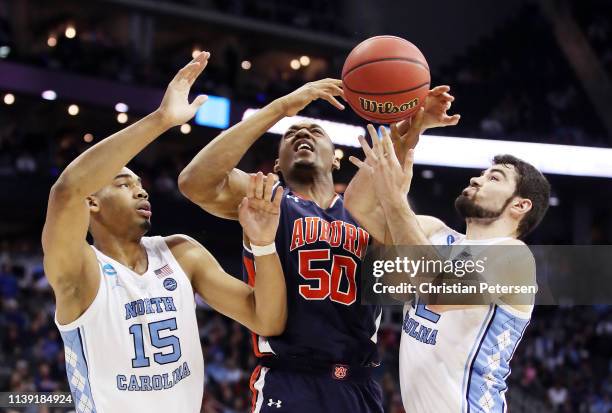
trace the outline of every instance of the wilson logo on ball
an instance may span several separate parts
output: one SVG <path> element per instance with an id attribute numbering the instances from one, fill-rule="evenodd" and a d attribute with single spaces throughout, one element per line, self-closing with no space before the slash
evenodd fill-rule
<path id="1" fill-rule="evenodd" d="M 367 112 L 385 114 L 393 114 L 403 112 L 410 110 L 414 108 L 418 105 L 419 99 L 415 98 L 410 101 L 397 106 L 392 102 L 382 102 L 382 103 L 360 97 L 359 100 L 361 107 L 361 109 Z"/>

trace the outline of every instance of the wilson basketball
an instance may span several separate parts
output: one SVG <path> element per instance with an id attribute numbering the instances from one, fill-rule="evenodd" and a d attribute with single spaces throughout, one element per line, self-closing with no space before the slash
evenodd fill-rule
<path id="1" fill-rule="evenodd" d="M 394 36 L 376 36 L 363 41 L 352 50 L 345 61 L 342 72 L 343 87 L 346 99 L 353 110 L 361 117 L 367 120 L 378 123 L 385 123 L 396 122 L 411 117 L 422 105 L 428 93 L 431 79 L 428 65 L 424 56 L 416 46 L 407 40 Z"/>

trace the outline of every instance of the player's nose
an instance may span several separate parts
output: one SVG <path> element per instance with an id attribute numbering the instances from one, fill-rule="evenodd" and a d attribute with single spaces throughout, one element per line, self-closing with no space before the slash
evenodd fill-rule
<path id="1" fill-rule="evenodd" d="M 147 192 L 144 188 L 140 187 L 138 187 L 138 189 L 136 191 L 136 197 L 139 199 L 143 199 L 148 200 L 149 196 Z"/>
<path id="2" fill-rule="evenodd" d="M 481 185 L 480 179 L 483 178 L 482 176 L 480 177 L 472 177 L 470 180 L 470 186 L 478 187 L 482 186 Z"/>
<path id="3" fill-rule="evenodd" d="M 302 138 L 312 138 L 312 134 L 310 132 L 307 128 L 302 128 L 295 133 L 295 140 Z"/>

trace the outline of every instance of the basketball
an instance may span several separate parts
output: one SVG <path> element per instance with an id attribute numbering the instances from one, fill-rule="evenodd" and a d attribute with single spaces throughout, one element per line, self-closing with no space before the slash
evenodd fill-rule
<path id="1" fill-rule="evenodd" d="M 396 122 L 411 117 L 422 105 L 428 93 L 431 81 L 429 67 L 424 56 L 416 46 L 407 40 L 394 36 L 376 36 L 363 41 L 352 50 L 345 61 L 342 72 L 343 87 L 346 100 L 353 110 L 361 117 L 369 121 L 380 123 Z"/>

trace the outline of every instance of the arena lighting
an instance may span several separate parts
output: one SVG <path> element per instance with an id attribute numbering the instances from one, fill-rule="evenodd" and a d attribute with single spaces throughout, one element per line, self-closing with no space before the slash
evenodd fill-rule
<path id="1" fill-rule="evenodd" d="M 118 112 L 123 113 L 128 112 L 129 108 L 127 104 L 120 102 L 115 105 L 115 110 Z"/>
<path id="2" fill-rule="evenodd" d="M 0 47 L 0 58 L 4 59 L 5 58 L 10 54 L 11 49 L 9 46 L 5 45 L 1 46 Z"/>
<path id="3" fill-rule="evenodd" d="M 191 131 L 191 126 L 187 123 L 180 125 L 180 132 L 183 134 L 189 134 Z"/>
<path id="4" fill-rule="evenodd" d="M 57 39 L 54 35 L 50 35 L 47 40 L 47 45 L 50 47 L 55 47 L 57 44 Z"/>
<path id="5" fill-rule="evenodd" d="M 422 135 L 415 156 L 415 164 L 435 166 L 484 169 L 490 166 L 492 158 L 498 154 L 511 154 L 531 163 L 544 173 L 564 175 L 612 178 L 612 149 L 580 146 L 468 138 L 431 135 Z M 295 116 L 282 119 L 269 129 L 269 133 L 282 134 L 294 123 L 305 122 L 317 123 L 325 129 L 335 144 L 360 148 L 357 137 L 365 133 L 364 127 L 312 118 Z M 246 119 L 258 110 L 249 107 L 244 113 L 242 119 Z"/>
<path id="6" fill-rule="evenodd" d="M 3 100 L 6 105 L 12 105 L 15 101 L 15 97 L 13 94 L 9 93 L 7 93 L 6 95 L 5 93 Z"/>
<path id="7" fill-rule="evenodd" d="M 57 98 L 57 94 L 55 91 L 51 90 L 44 90 L 41 95 L 43 99 L 52 101 L 56 99 Z"/>
<path id="8" fill-rule="evenodd" d="M 65 30 L 65 33 L 64 33 L 67 38 L 71 39 L 75 38 L 77 33 L 75 27 L 72 25 L 68 25 Z"/>
<path id="9" fill-rule="evenodd" d="M 75 104 L 71 104 L 68 108 L 68 113 L 72 116 L 76 116 L 79 112 L 79 106 Z"/>
<path id="10" fill-rule="evenodd" d="M 241 68 L 244 70 L 249 70 L 252 66 L 251 62 L 247 60 L 243 60 L 241 64 Z"/>
<path id="11" fill-rule="evenodd" d="M 290 61 L 290 67 L 294 70 L 296 70 L 300 69 L 301 65 L 300 61 L 298 59 L 294 59 Z"/>
<path id="12" fill-rule="evenodd" d="M 311 60 L 310 60 L 309 56 L 308 56 L 305 55 L 300 57 L 299 61 L 302 66 L 307 66 L 309 65 Z"/>

